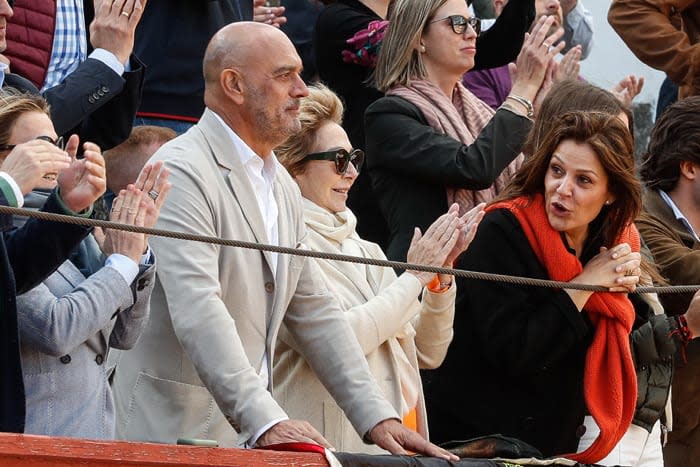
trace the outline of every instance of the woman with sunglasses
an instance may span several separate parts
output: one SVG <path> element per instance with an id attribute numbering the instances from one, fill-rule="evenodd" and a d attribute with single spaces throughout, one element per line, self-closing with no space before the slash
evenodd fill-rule
<path id="1" fill-rule="evenodd" d="M 461 85 L 461 76 L 473 67 L 480 22 L 471 16 L 464 0 L 396 0 L 390 14 L 389 25 L 380 50 L 374 76 L 374 84 L 387 95 L 376 101 L 365 112 L 365 128 L 368 171 L 382 211 L 391 230 L 387 256 L 397 260 L 405 259 L 413 227 L 427 228 L 452 202 L 458 202 L 461 214 L 479 202 L 491 200 L 504 186 L 518 167 L 520 147 L 532 123 L 533 104 L 554 56 L 564 47 L 563 43 L 552 46 L 564 32 L 560 29 L 550 32 L 554 19 L 542 18 L 527 37 L 516 61 L 517 69 L 511 94 L 502 107 L 495 112 Z"/>
<path id="2" fill-rule="evenodd" d="M 115 415 L 111 389 L 108 381 L 107 356 L 110 348 L 129 349 L 134 345 L 148 319 L 149 300 L 155 281 L 155 257 L 151 254 L 145 235 L 110 229 L 106 233 L 101 252 L 92 235 L 83 240 L 95 245 L 97 267 L 88 278 L 70 261 L 66 261 L 42 283 L 16 298 L 22 369 L 26 399 L 25 433 L 95 439 L 114 439 Z M 0 160 L 5 158 L 15 145 L 38 139 L 63 147 L 63 141 L 57 136 L 49 115 L 48 104 L 41 96 L 4 91 L 0 96 Z M 120 192 L 109 220 L 138 226 L 153 227 L 169 189 L 168 172 L 155 165 L 144 169 L 135 184 Z M 47 173 L 40 185 L 25 198 L 24 207 L 38 209 L 57 185 L 57 179 L 64 174 Z M 77 138 L 73 135 L 64 149 L 75 158 Z M 86 154 L 97 147 L 86 142 Z M 16 225 L 25 222 L 26 218 L 15 218 Z"/>
<path id="3" fill-rule="evenodd" d="M 326 286 L 337 298 L 360 343 L 375 379 L 406 424 L 427 438 L 427 424 L 419 368 L 434 368 L 441 363 L 451 340 L 455 293 L 452 277 L 409 270 L 397 278 L 392 269 L 362 264 L 316 259 Z M 309 96 L 301 100 L 299 112 L 302 129 L 276 150 L 278 158 L 296 180 L 302 193 L 308 234 L 304 244 L 313 250 L 374 259 L 386 259 L 378 245 L 361 239 L 355 231 L 356 218 L 346 205 L 347 195 L 361 169 L 364 155 L 361 150 L 352 150 L 347 135 L 340 125 L 343 109 L 339 98 L 327 88 L 317 85 L 309 88 Z M 274 396 L 292 418 L 302 417 L 312 423 L 337 450 L 353 452 L 386 453 L 380 449 L 363 441 L 298 351 L 288 332 L 282 327 L 276 349 L 274 372 L 275 389 Z M 416 230 L 408 252 L 409 262 L 439 266 L 449 263 L 469 245 L 482 214 L 482 206 L 478 206 L 462 218 L 457 217 L 456 206 L 442 216 L 422 235 Z M 416 299 L 422 292 L 422 303 Z"/>

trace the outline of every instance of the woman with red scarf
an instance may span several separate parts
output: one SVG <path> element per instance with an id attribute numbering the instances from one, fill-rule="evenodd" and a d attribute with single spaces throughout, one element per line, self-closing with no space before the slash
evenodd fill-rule
<path id="1" fill-rule="evenodd" d="M 570 112 L 554 124 L 496 203 L 490 205 L 470 249 L 462 256 L 459 267 L 470 270 L 602 286 L 609 292 L 541 288 L 486 281 L 465 281 L 457 305 L 454 339 L 442 368 L 435 375 L 427 395 L 431 437 L 436 442 L 498 433 L 522 439 L 536 447 L 546 456 L 564 455 L 582 463 L 594 463 L 606 456 L 624 434 L 634 414 L 637 393 L 636 378 L 628 338 L 635 319 L 635 309 L 626 292 L 634 291 L 640 276 L 639 236 L 632 222 L 641 208 L 641 188 L 635 174 L 632 138 L 627 127 L 618 117 L 596 112 Z M 575 455 L 586 414 L 592 415 L 600 429 L 600 435 L 586 451 Z"/>

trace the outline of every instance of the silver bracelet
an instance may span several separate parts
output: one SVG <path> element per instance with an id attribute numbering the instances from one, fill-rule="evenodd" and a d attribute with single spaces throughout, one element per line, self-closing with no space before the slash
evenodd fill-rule
<path id="1" fill-rule="evenodd" d="M 527 112 L 526 114 L 528 118 L 533 118 L 534 114 L 534 107 L 532 101 L 524 97 L 510 93 L 505 99 L 511 99 L 520 104 L 525 108 Z"/>

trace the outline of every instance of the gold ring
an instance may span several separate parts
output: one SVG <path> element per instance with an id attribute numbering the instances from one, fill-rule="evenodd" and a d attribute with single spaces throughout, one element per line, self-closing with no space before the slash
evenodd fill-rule
<path id="1" fill-rule="evenodd" d="M 127 17 L 128 19 L 130 15 L 131 14 L 125 11 L 123 11 L 122 10 L 121 15 L 122 15 Z"/>
<path id="2" fill-rule="evenodd" d="M 552 47 L 549 45 L 551 44 L 549 44 L 545 42 L 543 42 L 542 45 L 543 45 L 548 48 Z"/>

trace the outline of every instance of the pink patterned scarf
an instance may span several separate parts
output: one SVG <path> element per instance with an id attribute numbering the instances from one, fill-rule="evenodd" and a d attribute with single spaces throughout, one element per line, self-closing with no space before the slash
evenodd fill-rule
<path id="1" fill-rule="evenodd" d="M 495 112 L 458 82 L 455 86 L 451 100 L 434 84 L 427 80 L 412 80 L 409 86 L 398 86 L 389 90 L 386 94 L 399 96 L 415 105 L 423 114 L 431 127 L 437 132 L 448 135 L 466 145 L 472 144 L 493 116 Z M 493 185 L 487 189 L 475 191 L 453 187 L 446 187 L 448 206 L 457 201 L 460 207 L 460 216 L 480 202 L 488 202 L 494 199 L 504 188 L 522 164 L 523 158 L 522 153 L 507 166 L 504 170 L 496 179 Z"/>

